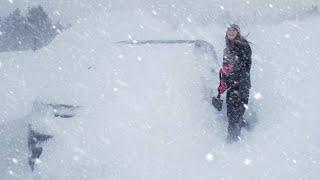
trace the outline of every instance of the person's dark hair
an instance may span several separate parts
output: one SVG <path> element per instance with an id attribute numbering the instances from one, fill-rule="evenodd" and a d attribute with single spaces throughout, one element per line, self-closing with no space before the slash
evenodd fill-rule
<path id="1" fill-rule="evenodd" d="M 231 24 L 228 28 L 232 28 L 236 30 L 237 31 L 237 35 L 233 41 L 229 40 L 227 36 L 227 31 L 225 37 L 226 45 L 227 47 L 231 47 L 234 46 L 234 42 L 247 43 L 249 43 L 247 39 L 243 36 L 241 34 L 240 28 L 239 26 L 235 24 Z"/>

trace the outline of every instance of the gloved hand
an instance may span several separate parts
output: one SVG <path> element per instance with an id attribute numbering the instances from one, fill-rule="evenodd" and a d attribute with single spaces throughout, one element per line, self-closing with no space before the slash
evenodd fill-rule
<path id="1" fill-rule="evenodd" d="M 225 65 L 221 68 L 219 73 L 220 79 L 220 81 L 218 89 L 219 94 L 223 94 L 226 90 L 227 88 L 226 79 L 228 76 L 229 75 L 233 72 L 233 65 L 231 64 L 227 64 Z"/>
<path id="2" fill-rule="evenodd" d="M 233 72 L 233 65 L 231 64 L 227 64 L 223 66 L 220 70 L 221 75 L 226 76 L 227 76 Z"/>
<path id="3" fill-rule="evenodd" d="M 223 94 L 226 90 L 227 89 L 227 85 L 225 81 L 226 80 L 221 79 L 219 85 L 218 90 L 219 94 Z"/>

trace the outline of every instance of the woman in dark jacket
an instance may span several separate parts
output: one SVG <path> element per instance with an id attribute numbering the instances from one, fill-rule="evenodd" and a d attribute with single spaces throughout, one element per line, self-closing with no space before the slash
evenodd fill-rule
<path id="1" fill-rule="evenodd" d="M 229 124 L 228 127 L 228 133 L 227 140 L 231 142 L 239 140 L 240 137 L 241 127 L 246 124 L 243 118 L 244 113 L 247 107 L 248 102 L 249 98 L 249 93 L 251 86 L 250 78 L 251 60 L 251 56 L 252 52 L 249 43 L 240 33 L 240 29 L 238 25 L 232 24 L 227 30 L 225 38 L 226 42 L 226 47 L 224 50 L 223 62 L 223 66 L 220 70 L 220 83 L 218 89 L 219 95 L 227 91 L 226 99 L 227 107 L 227 115 Z"/>

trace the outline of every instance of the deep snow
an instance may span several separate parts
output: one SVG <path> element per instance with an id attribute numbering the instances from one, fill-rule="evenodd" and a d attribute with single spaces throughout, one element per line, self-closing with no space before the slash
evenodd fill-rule
<path id="1" fill-rule="evenodd" d="M 37 51 L 0 53 L 0 87 L 1 117 L 0 142 L 0 179 L 183 179 L 318 179 L 320 164 L 320 150 L 317 111 L 319 97 L 317 79 L 320 73 L 320 49 L 318 45 L 320 25 L 320 18 L 317 14 L 309 13 L 308 8 L 317 1 L 270 1 L 263 3 L 258 1 L 218 1 L 200 1 L 192 4 L 181 1 L 143 1 L 129 2 L 123 7 L 121 2 L 81 3 L 75 1 L 61 8 L 61 14 L 77 19 L 71 28 L 59 36 L 47 47 Z M 241 142 L 230 145 L 225 144 L 225 131 L 227 123 L 220 118 L 210 104 L 210 98 L 214 93 L 218 83 L 216 71 L 224 44 L 224 24 L 234 20 L 241 23 L 244 33 L 250 32 L 249 39 L 252 43 L 253 55 L 251 103 L 249 108 L 257 112 L 258 122 L 252 132 L 243 131 L 243 138 Z M 133 39 L 203 39 L 213 44 L 218 54 L 218 62 L 207 60 L 191 45 L 147 45 L 143 46 L 118 44 L 113 42 Z M 54 135 L 53 139 L 43 144 L 44 151 L 33 173 L 28 166 L 27 131 L 29 122 L 39 131 Z M 38 114 L 32 109 L 34 102 L 63 103 L 82 106 L 77 115 L 71 119 L 55 118 L 46 114 Z M 61 1 L 51 2 L 47 4 L 55 11 L 56 3 L 64 3 Z M 234 7 L 232 17 L 226 16 L 225 12 Z M 23 3 L 13 1 L 10 5 L 23 7 Z M 276 14 L 283 8 L 288 7 L 283 16 Z M 215 8 L 221 11 L 210 11 Z M 205 12 L 220 12 L 215 14 Z M 203 17 L 205 13 L 211 15 Z M 262 15 L 252 16 L 256 13 Z"/>

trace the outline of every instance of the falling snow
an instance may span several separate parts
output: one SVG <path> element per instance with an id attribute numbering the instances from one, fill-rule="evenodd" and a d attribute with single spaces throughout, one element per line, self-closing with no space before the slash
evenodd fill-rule
<path id="1" fill-rule="evenodd" d="M 292 36 L 289 34 L 285 34 L 284 37 L 286 38 L 290 38 Z"/>
<path id="2" fill-rule="evenodd" d="M 248 166 L 251 165 L 252 161 L 249 159 L 245 159 L 243 162 L 244 164 Z"/>
<path id="3" fill-rule="evenodd" d="M 16 158 L 12 158 L 12 162 L 16 164 L 18 163 L 18 160 Z"/>
<path id="4" fill-rule="evenodd" d="M 213 161 L 214 160 L 214 156 L 212 154 L 208 153 L 206 156 L 206 160 L 209 162 Z"/>
<path id="5" fill-rule="evenodd" d="M 319 60 L 320 18 L 319 14 L 320 1 L 311 0 L 263 1 L 258 0 L 174 1 L 164 0 L 98 1 L 74 0 L 67 1 L 45 0 L 24 1 L 6 0 L 0 2 L 1 22 L 18 7 L 24 15 L 27 8 L 39 4 L 46 10 L 53 22 L 52 28 L 63 27 L 51 43 L 40 49 L 13 52 L 2 40 L 7 36 L 4 25 L 0 27 L 0 106 L 0 160 L 0 179 L 165 179 L 169 180 L 188 179 L 316 179 L 320 176 L 318 109 L 320 64 Z M 249 40 L 252 49 L 251 84 L 249 103 L 243 105 L 245 109 L 244 121 L 249 125 L 243 127 L 238 142 L 231 144 L 227 143 L 228 117 L 226 93 L 222 94 L 223 110 L 218 113 L 211 105 L 212 97 L 217 95 L 218 75 L 225 43 L 226 26 L 231 23 L 239 24 L 243 35 Z M 34 158 L 34 168 L 32 172 L 28 161 L 32 154 L 28 140 L 31 126 L 36 132 L 54 136 L 49 140 L 36 145 L 42 152 L 39 158 Z"/>
<path id="6" fill-rule="evenodd" d="M 158 15 L 158 13 L 154 10 L 152 10 L 152 12 L 154 15 Z"/>
<path id="7" fill-rule="evenodd" d="M 262 99 L 262 94 L 259 92 L 254 92 L 254 97 L 257 101 L 258 100 Z"/>

